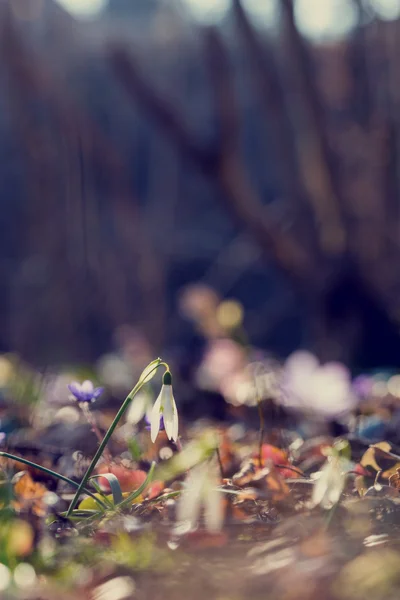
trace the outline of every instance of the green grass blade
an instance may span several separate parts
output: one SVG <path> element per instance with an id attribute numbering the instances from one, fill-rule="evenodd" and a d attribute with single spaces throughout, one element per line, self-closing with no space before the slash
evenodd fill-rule
<path id="1" fill-rule="evenodd" d="M 16 456 L 7 452 L 0 451 L 0 456 L 2 456 L 29 466 L 43 472 L 52 477 L 56 478 L 65 482 L 78 489 L 79 484 L 69 478 L 49 469 L 24 458 Z M 106 509 L 107 507 L 102 501 L 97 498 L 91 491 L 85 488 L 83 491 L 94 499 L 99 505 L 102 509 Z"/>
<path id="2" fill-rule="evenodd" d="M 121 503 L 123 501 L 123 497 L 121 487 L 119 482 L 117 478 L 114 474 L 110 473 L 103 473 L 105 474 L 94 475 L 88 480 L 91 481 L 96 478 L 104 477 L 109 482 L 113 498 L 113 502 L 114 506 Z"/>

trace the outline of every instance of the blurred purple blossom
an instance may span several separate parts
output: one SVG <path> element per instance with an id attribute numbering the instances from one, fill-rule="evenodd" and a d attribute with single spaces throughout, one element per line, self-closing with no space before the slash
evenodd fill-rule
<path id="1" fill-rule="evenodd" d="M 364 375 L 360 375 L 353 380 L 353 388 L 354 392 L 357 396 L 359 398 L 363 400 L 367 398 L 372 395 L 373 391 L 374 379 L 372 376 Z"/>
<path id="2" fill-rule="evenodd" d="M 336 362 L 330 362 L 322 365 L 314 355 L 305 351 L 298 351 L 291 355 L 287 360 L 284 366 L 281 386 L 283 394 L 282 403 L 289 407 L 326 418 L 335 418 L 352 410 L 355 406 L 357 400 L 352 387 L 350 371 L 343 364 Z"/>
<path id="3" fill-rule="evenodd" d="M 74 397 L 78 402 L 85 403 L 89 403 L 95 401 L 102 393 L 104 389 L 103 387 L 94 388 L 93 383 L 89 380 L 85 380 L 81 385 L 77 382 L 73 382 L 67 386 Z"/>

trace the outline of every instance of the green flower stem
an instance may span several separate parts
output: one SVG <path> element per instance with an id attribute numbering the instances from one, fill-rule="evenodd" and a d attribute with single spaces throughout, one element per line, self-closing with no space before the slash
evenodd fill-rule
<path id="1" fill-rule="evenodd" d="M 79 488 L 79 484 L 69 478 L 47 468 L 35 463 L 31 461 L 3 451 L 0 451 L 0 457 L 2 456 L 16 461 L 27 465 L 43 472 L 50 476 L 54 477 L 63 481 L 67 483 L 76 488 Z M 84 491 L 87 495 L 91 496 L 103 509 L 107 509 L 107 506 L 89 490 L 85 488 Z"/>
<path id="2" fill-rule="evenodd" d="M 79 499 L 79 497 L 102 455 L 105 448 L 110 438 L 133 398 L 147 382 L 148 376 L 160 366 L 159 362 L 146 376 L 143 380 L 138 382 L 125 399 L 113 421 L 106 433 L 83 478 L 67 511 L 66 516 L 68 518 L 74 509 Z"/>

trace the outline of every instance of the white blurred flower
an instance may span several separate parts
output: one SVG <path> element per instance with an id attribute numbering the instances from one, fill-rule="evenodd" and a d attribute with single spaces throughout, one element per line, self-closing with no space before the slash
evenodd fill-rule
<path id="1" fill-rule="evenodd" d="M 243 371 L 247 363 L 246 353 L 244 348 L 231 339 L 215 339 L 209 343 L 202 361 L 196 375 L 196 381 L 200 388 L 211 390 L 220 390 L 222 383 L 237 373 Z"/>
<path id="2" fill-rule="evenodd" d="M 102 356 L 98 361 L 97 366 L 97 370 L 100 380 L 104 382 L 108 387 L 114 388 L 129 389 L 133 387 L 134 377 L 131 366 L 117 354 L 111 353 Z"/>
<path id="3" fill-rule="evenodd" d="M 303 351 L 299 351 L 291 355 L 285 363 L 282 380 L 282 390 L 284 394 L 283 403 L 289 407 L 320 415 L 326 418 L 334 418 L 352 410 L 356 403 L 356 397 L 352 388 L 350 373 L 346 367 L 340 363 L 331 362 L 321 365 L 316 357 L 310 353 Z"/>
<path id="4" fill-rule="evenodd" d="M 139 423 L 145 416 L 150 423 L 152 409 L 151 402 L 151 396 L 147 393 L 141 390 L 134 398 L 128 410 L 126 420 L 131 425 L 135 425 Z"/>
<path id="5" fill-rule="evenodd" d="M 339 456 L 330 456 L 324 465 L 314 485 L 312 496 L 312 504 L 315 506 L 319 505 L 325 509 L 329 509 L 339 502 L 345 483 L 346 460 Z"/>
<path id="6" fill-rule="evenodd" d="M 74 377 L 73 373 L 65 372 L 67 373 L 54 373 L 46 375 L 42 387 L 42 397 L 45 403 L 52 406 L 69 404 L 71 399 L 71 395 L 68 388 L 68 385 Z"/>
<path id="7" fill-rule="evenodd" d="M 160 430 L 160 423 L 161 417 L 163 418 L 164 426 L 167 436 L 169 440 L 177 441 L 178 437 L 178 414 L 176 405 L 173 394 L 172 385 L 172 378 L 170 373 L 168 370 L 163 377 L 163 384 L 159 395 L 153 407 L 151 414 L 151 419 L 150 423 L 151 429 L 151 440 L 154 443 Z"/>
<path id="8" fill-rule="evenodd" d="M 192 530 L 195 527 L 199 520 L 202 508 L 204 509 L 204 515 L 205 525 L 208 531 L 212 533 L 218 532 L 222 527 L 224 512 L 222 493 L 217 488 L 219 484 L 218 468 L 214 460 L 210 462 L 204 462 L 194 467 L 188 476 L 186 488 L 182 494 L 178 503 L 177 512 L 177 518 L 179 523 L 189 522 Z"/>

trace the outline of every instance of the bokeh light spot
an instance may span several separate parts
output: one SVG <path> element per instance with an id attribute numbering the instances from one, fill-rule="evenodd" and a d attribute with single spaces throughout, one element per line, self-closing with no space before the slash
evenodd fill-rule
<path id="1" fill-rule="evenodd" d="M 226 15 L 230 6 L 229 0 L 184 0 L 184 4 L 187 6 L 189 13 L 194 20 L 206 25 L 215 24 L 221 21 Z"/>
<path id="2" fill-rule="evenodd" d="M 371 0 L 371 7 L 375 10 L 377 14 L 381 19 L 388 20 L 392 20 L 396 19 L 400 17 L 400 0 Z"/>
<path id="3" fill-rule="evenodd" d="M 295 4 L 295 13 L 296 21 L 300 31 L 308 37 L 317 39 L 324 38 L 332 39 L 345 37 L 355 27 L 357 20 L 357 13 L 354 4 L 347 0 L 325 0 L 321 3 L 314 0 L 298 0 Z"/>
<path id="4" fill-rule="evenodd" d="M 105 8 L 108 3 L 108 0 L 57 0 L 58 3 L 74 16 L 83 18 L 88 17 L 94 16 L 99 13 Z"/>

